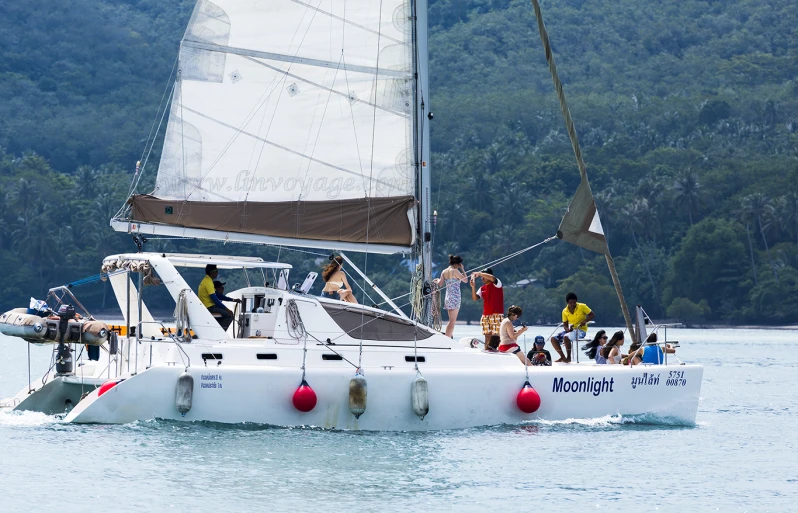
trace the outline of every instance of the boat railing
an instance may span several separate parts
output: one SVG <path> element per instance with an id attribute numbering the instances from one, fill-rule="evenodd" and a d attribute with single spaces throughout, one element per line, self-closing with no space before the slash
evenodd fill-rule
<path id="1" fill-rule="evenodd" d="M 56 302 L 56 306 L 52 311 L 57 311 L 59 306 L 65 303 L 64 302 L 65 298 L 69 297 L 73 303 L 81 309 L 87 318 L 94 319 L 88 310 L 77 298 L 71 291 L 69 286 L 60 286 L 49 289 L 48 294 L 48 299 L 51 298 Z"/>
<path id="2" fill-rule="evenodd" d="M 667 366 L 668 364 L 668 353 L 666 350 L 667 346 L 674 348 L 680 347 L 679 341 L 674 341 L 668 340 L 667 333 L 668 327 L 680 327 L 684 325 L 681 323 L 666 323 L 662 324 L 657 324 L 653 326 L 652 333 L 657 333 L 661 327 L 663 331 L 663 340 L 651 341 L 643 341 L 641 347 L 650 346 L 660 346 L 664 357 L 663 364 Z M 678 365 L 685 365 L 685 363 L 681 361 L 675 353 L 672 356 L 677 359 Z"/>
<path id="3" fill-rule="evenodd" d="M 152 347 L 152 343 L 174 343 L 178 349 L 182 360 L 184 355 L 186 359 L 182 362 L 187 366 L 190 366 L 190 359 L 185 351 L 182 347 L 177 335 L 177 332 L 173 333 L 161 321 L 148 321 L 140 320 L 136 325 L 136 336 L 135 334 L 136 350 L 133 376 L 138 373 L 138 347 L 145 340 L 149 345 L 149 362 L 146 368 L 152 367 L 152 356 L 153 358 Z M 160 327 L 160 332 L 166 337 L 157 339 L 153 337 L 149 339 L 142 339 L 141 335 L 143 324 L 153 324 Z M 128 337 L 128 372 L 130 365 L 130 337 Z"/>

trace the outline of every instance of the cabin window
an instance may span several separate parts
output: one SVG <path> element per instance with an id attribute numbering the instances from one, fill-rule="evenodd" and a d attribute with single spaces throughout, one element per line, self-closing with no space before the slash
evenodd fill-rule
<path id="1" fill-rule="evenodd" d="M 343 360 L 342 356 L 341 356 L 337 354 L 322 354 L 322 360 L 329 361 L 341 361 Z"/>
<path id="2" fill-rule="evenodd" d="M 202 356 L 201 354 L 203 360 L 222 360 L 223 358 L 223 354 L 219 353 L 202 353 Z"/>
<path id="3" fill-rule="evenodd" d="M 425 356 L 417 356 L 419 357 L 411 356 L 405 356 L 405 361 L 413 363 L 414 362 L 423 363 L 426 361 Z"/>
<path id="4" fill-rule="evenodd" d="M 257 359 L 260 360 L 277 360 L 277 354 L 273 353 L 257 353 Z"/>

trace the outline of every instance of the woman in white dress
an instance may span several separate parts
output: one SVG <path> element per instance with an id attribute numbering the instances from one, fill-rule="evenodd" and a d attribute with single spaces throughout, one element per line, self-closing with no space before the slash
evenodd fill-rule
<path id="1" fill-rule="evenodd" d="M 444 307 L 447 311 L 448 315 L 448 322 L 445 333 L 448 337 L 452 338 L 454 329 L 461 304 L 461 296 L 460 283 L 468 282 L 468 278 L 465 272 L 461 256 L 449 254 L 449 266 L 443 270 L 439 279 L 434 280 L 435 284 L 440 288 L 446 288 Z"/>

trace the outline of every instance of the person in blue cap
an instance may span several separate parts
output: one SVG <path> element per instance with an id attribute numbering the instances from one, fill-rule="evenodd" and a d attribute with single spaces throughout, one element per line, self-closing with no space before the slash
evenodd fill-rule
<path id="1" fill-rule="evenodd" d="M 535 337 L 533 348 L 528 353 L 527 357 L 532 365 L 541 366 L 552 366 L 552 361 L 551 356 L 549 351 L 545 349 L 545 338 L 539 335 Z"/>

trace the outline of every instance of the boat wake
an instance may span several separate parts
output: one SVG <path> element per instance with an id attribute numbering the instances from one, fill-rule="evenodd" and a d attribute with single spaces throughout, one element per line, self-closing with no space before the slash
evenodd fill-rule
<path id="1" fill-rule="evenodd" d="M 24 411 L 13 411 L 9 409 L 0 409 L 0 427 L 36 427 L 46 425 L 59 423 L 60 421 L 57 417 L 44 414 L 40 412 Z"/>
<path id="2" fill-rule="evenodd" d="M 561 420 L 540 420 L 530 421 L 525 424 L 529 425 L 561 427 L 586 428 L 590 429 L 595 428 L 600 429 L 618 427 L 638 427 L 642 429 L 648 429 L 660 427 L 698 427 L 695 423 L 686 422 L 682 419 L 673 417 L 658 415 L 654 413 L 646 413 L 635 415 L 609 415 L 593 418 L 572 418 Z"/>

